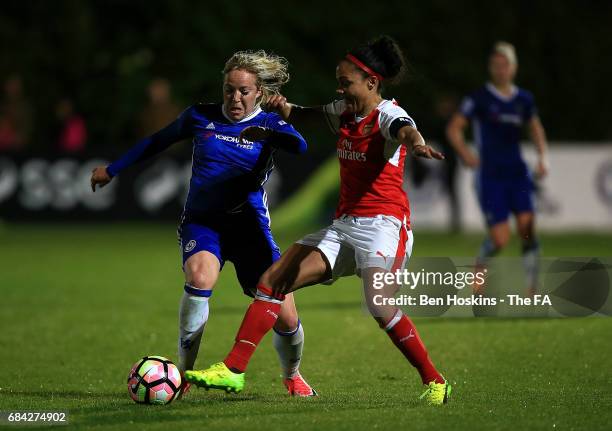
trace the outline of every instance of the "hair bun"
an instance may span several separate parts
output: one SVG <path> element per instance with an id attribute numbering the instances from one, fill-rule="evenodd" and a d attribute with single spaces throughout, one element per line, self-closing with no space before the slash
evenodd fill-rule
<path id="1" fill-rule="evenodd" d="M 372 69 L 384 77 L 386 81 L 393 83 L 399 82 L 403 75 L 405 70 L 405 62 L 403 54 L 399 46 L 395 40 L 387 35 L 381 35 L 362 46 L 350 52 L 353 55 L 359 59 Z"/>
<path id="2" fill-rule="evenodd" d="M 382 74 L 386 78 L 394 79 L 401 73 L 404 66 L 403 56 L 401 50 L 395 40 L 386 35 L 382 35 L 371 42 L 369 45 L 375 55 L 385 66 L 385 73 Z"/>

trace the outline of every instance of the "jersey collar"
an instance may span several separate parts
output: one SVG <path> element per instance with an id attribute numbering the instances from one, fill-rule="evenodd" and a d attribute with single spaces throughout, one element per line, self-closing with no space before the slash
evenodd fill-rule
<path id="1" fill-rule="evenodd" d="M 514 85 L 511 86 L 511 94 L 508 96 L 506 96 L 497 90 L 497 89 L 491 82 L 487 82 L 486 85 L 487 90 L 497 98 L 505 102 L 511 101 L 516 96 L 518 92 L 518 88 Z"/>
<path id="2" fill-rule="evenodd" d="M 230 118 L 226 113 L 224 107 L 224 105 L 221 105 L 221 110 L 224 117 L 230 122 L 234 124 L 237 124 L 248 121 L 252 119 L 262 112 L 262 110 L 259 104 L 258 104 L 254 110 L 248 115 L 243 118 L 243 119 L 236 121 Z"/>
<path id="3" fill-rule="evenodd" d="M 390 102 L 395 103 L 395 99 L 391 100 L 383 99 L 377 106 L 377 107 L 373 110 L 366 116 L 359 116 L 355 115 L 355 120 L 358 124 L 359 123 L 365 119 L 371 117 L 376 111 L 380 111 L 381 107 L 388 102 Z"/>

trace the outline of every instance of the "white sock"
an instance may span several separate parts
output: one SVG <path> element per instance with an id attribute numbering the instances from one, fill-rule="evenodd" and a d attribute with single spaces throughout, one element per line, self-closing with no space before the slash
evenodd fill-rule
<path id="1" fill-rule="evenodd" d="M 274 330 L 273 343 L 278 355 L 284 378 L 291 378 L 298 374 L 304 343 L 304 332 L 301 324 L 298 320 L 298 327 L 292 332 L 286 333 Z"/>
<path id="2" fill-rule="evenodd" d="M 178 367 L 181 372 L 192 369 L 198 354 L 201 339 L 209 314 L 208 296 L 200 296 L 185 292 L 180 303 L 179 316 Z"/>

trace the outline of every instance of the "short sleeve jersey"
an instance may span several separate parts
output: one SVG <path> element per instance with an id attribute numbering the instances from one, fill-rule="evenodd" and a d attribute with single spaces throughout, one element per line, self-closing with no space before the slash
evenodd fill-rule
<path id="1" fill-rule="evenodd" d="M 337 154 L 340 165 L 340 196 L 335 216 L 348 215 L 370 217 L 378 215 L 391 215 L 408 224 L 410 212 L 408 198 L 402 187 L 406 152 L 406 148 L 397 141 L 397 133 L 404 126 L 416 127 L 414 120 L 399 106 L 393 100 L 384 100 L 366 117 L 360 118 L 346 111 L 344 100 L 339 100 L 324 106 L 323 109 L 330 129 L 338 135 Z"/>
<path id="2" fill-rule="evenodd" d="M 523 128 L 537 113 L 533 95 L 524 89 L 514 87 L 511 95 L 507 97 L 499 93 L 493 85 L 489 83 L 463 99 L 459 112 L 472 121 L 474 140 L 481 159 L 481 172 L 484 176 L 493 178 L 506 177 L 512 178 L 526 175 L 527 168 L 520 151 L 520 142 Z"/>

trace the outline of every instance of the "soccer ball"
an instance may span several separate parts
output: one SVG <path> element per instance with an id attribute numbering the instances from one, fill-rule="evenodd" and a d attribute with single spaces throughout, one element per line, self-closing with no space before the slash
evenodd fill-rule
<path id="1" fill-rule="evenodd" d="M 181 376 L 179 371 L 175 364 L 165 357 L 157 356 L 146 356 L 134 364 L 128 376 L 127 382 L 129 395 L 136 403 L 149 404 L 168 404 L 178 395 L 181 385 Z"/>

